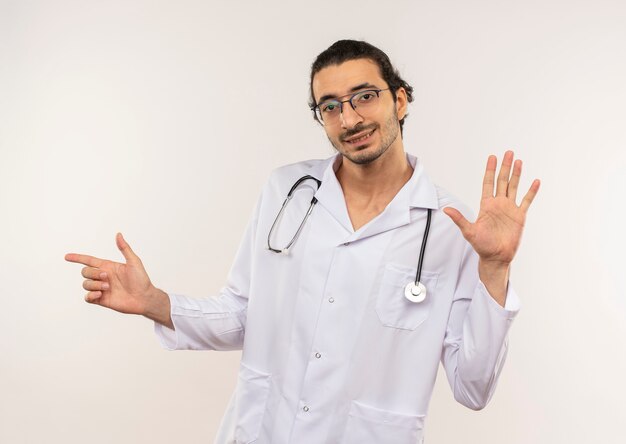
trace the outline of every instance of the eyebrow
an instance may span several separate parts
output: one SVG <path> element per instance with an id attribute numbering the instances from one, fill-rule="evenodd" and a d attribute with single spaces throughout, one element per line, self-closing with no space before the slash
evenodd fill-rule
<path id="1" fill-rule="evenodd" d="M 372 88 L 377 89 L 379 88 L 375 85 L 368 83 L 370 82 L 366 82 L 353 87 L 348 92 L 352 93 L 365 88 Z M 334 99 L 338 97 L 337 96 L 333 94 L 329 94 L 322 96 L 318 102 L 318 104 L 326 101 L 330 99 Z"/>

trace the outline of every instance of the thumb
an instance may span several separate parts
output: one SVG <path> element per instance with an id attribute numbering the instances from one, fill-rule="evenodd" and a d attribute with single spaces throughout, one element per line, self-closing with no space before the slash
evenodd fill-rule
<path id="1" fill-rule="evenodd" d="M 127 263 L 137 262 L 140 261 L 138 256 L 134 253 L 129 244 L 126 242 L 121 233 L 118 232 L 116 236 L 116 243 L 118 248 L 122 253 Z"/>
<path id="2" fill-rule="evenodd" d="M 456 224 L 462 233 L 465 238 L 467 238 L 472 225 L 461 213 L 461 212 L 454 208 L 450 207 L 443 208 L 444 213 L 450 217 L 452 221 Z"/>

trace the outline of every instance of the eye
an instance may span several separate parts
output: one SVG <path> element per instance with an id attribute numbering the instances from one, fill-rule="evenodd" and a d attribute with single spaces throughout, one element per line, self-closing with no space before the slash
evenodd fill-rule
<path id="1" fill-rule="evenodd" d="M 363 103 L 373 100 L 376 96 L 375 92 L 367 91 L 362 93 L 361 93 L 357 96 L 357 100 L 358 102 Z"/>
<path id="2" fill-rule="evenodd" d="M 323 104 L 322 103 L 321 108 L 322 112 L 327 113 L 331 113 L 336 112 L 336 111 L 339 107 L 338 103 L 336 102 L 327 102 Z"/>

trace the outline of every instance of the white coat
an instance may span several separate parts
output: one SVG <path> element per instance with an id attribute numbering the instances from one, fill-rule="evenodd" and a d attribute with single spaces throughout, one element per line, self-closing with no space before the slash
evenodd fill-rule
<path id="1" fill-rule="evenodd" d="M 519 300 L 509 285 L 505 307 L 501 307 L 489 294 L 478 278 L 477 255 L 442 209 L 452 205 L 469 216 L 465 207 L 443 190 L 433 185 L 414 156 L 406 155 L 415 172 L 382 213 L 356 232 L 352 229 L 341 187 L 334 173 L 342 158 L 338 155 L 329 159 L 303 162 L 276 169 L 264 189 L 241 244 L 225 286 L 217 297 L 198 299 L 169 294 L 174 331 L 158 324 L 154 326 L 163 346 L 169 349 L 243 350 L 237 387 L 222 421 L 215 443 L 332 444 L 377 443 L 414 444 L 423 442 L 423 427 L 440 360 L 443 364 L 456 401 L 472 409 L 482 409 L 492 396 L 507 352 L 507 331 L 519 308 Z M 300 186 L 272 238 L 272 248 L 284 248 L 296 231 L 314 194 L 318 201 L 298 240 L 287 255 L 267 250 L 267 235 L 287 193 L 296 180 L 309 173 L 323 182 L 319 190 L 311 180 Z M 429 293 L 423 303 L 410 303 L 404 296 L 405 285 L 415 279 L 418 258 L 425 227 L 427 208 L 434 209 L 421 278 Z"/>

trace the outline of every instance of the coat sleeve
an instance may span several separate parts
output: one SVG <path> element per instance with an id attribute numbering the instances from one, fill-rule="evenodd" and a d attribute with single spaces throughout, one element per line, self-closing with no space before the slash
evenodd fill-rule
<path id="1" fill-rule="evenodd" d="M 155 332 L 162 346 L 170 350 L 242 350 L 246 321 L 247 307 L 250 285 L 258 219 L 262 197 L 258 201 L 252 218 L 249 222 L 228 276 L 226 284 L 217 296 L 200 299 L 169 293 L 172 320 L 175 329 L 172 330 L 158 323 L 154 324 Z"/>
<path id="2" fill-rule="evenodd" d="M 494 393 L 499 375 L 504 365 L 508 347 L 507 334 L 511 324 L 520 309 L 519 299 L 509 284 L 507 290 L 505 307 L 500 306 L 489 294 L 485 286 L 478 278 L 478 256 L 467 243 L 462 259 L 444 340 L 442 355 L 442 362 L 455 399 L 460 403 L 475 411 L 485 407 Z"/>

